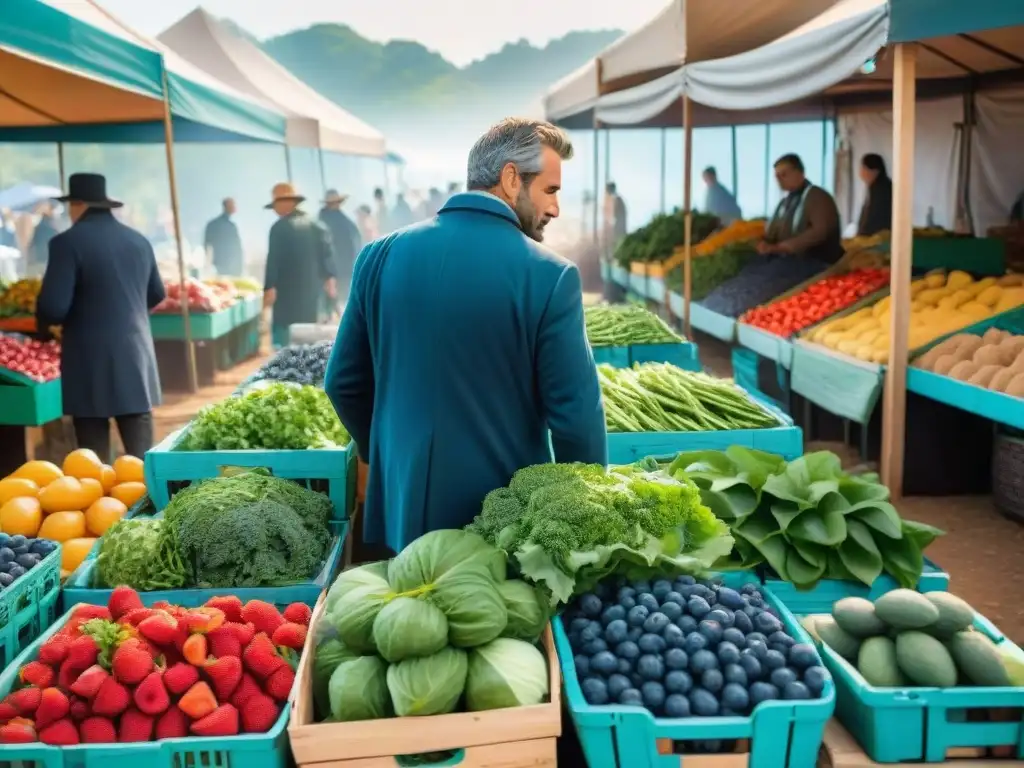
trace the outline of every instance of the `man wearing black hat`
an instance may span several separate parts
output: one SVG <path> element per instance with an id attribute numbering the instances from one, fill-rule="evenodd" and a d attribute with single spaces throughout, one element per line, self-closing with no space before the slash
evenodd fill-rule
<path id="1" fill-rule="evenodd" d="M 352 272 L 355 260 L 362 247 L 362 238 L 357 226 L 341 209 L 347 197 L 334 189 L 327 190 L 319 216 L 320 220 L 330 232 L 333 247 L 335 276 L 337 280 L 337 299 L 327 298 L 330 311 L 336 313 L 338 303 L 347 301 Z"/>
<path id="2" fill-rule="evenodd" d="M 152 406 L 160 404 L 161 392 L 148 312 L 166 297 L 152 246 L 143 236 L 115 219 L 111 212 L 123 204 L 107 198 L 105 178 L 100 174 L 79 173 L 69 177 L 69 193 L 57 200 L 67 203 L 73 226 L 50 241 L 48 262 L 37 304 L 37 327 L 63 326 L 61 370 L 64 413 L 72 417 L 79 447 L 93 449 L 105 463 L 112 461 L 109 420 L 115 418 L 126 453 L 141 457 L 153 444 Z"/>

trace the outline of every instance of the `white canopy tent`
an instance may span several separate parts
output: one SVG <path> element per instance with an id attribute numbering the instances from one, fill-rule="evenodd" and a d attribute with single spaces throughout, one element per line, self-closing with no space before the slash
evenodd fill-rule
<path id="1" fill-rule="evenodd" d="M 343 154 L 384 158 L 386 152 L 383 134 L 321 95 L 267 55 L 251 42 L 236 34 L 202 8 L 197 8 L 159 35 L 159 40 L 193 65 L 242 92 L 271 103 L 287 117 L 286 141 L 289 146 L 317 149 Z"/>

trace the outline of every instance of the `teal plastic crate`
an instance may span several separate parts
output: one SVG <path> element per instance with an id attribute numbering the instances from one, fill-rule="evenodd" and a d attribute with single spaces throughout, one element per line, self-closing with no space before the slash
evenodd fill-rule
<path id="1" fill-rule="evenodd" d="M 316 578 L 306 582 L 276 587 L 193 589 L 165 590 L 139 593 L 143 603 L 148 607 L 161 600 L 185 607 L 195 607 L 203 605 L 212 597 L 229 594 L 237 596 L 244 602 L 251 600 L 261 600 L 278 605 L 286 605 L 297 602 L 304 603 L 313 608 L 322 593 L 330 584 L 340 568 L 348 532 L 348 523 L 341 523 L 341 533 L 333 540 L 326 559 Z M 108 605 L 112 589 L 92 587 L 97 564 L 94 558 L 84 561 L 66 580 L 63 590 L 63 605 L 66 610 L 75 604 Z"/>
<path id="2" fill-rule="evenodd" d="M 185 435 L 186 428 L 172 434 L 145 454 L 145 478 L 148 491 L 157 508 L 164 509 L 174 493 L 196 481 L 219 476 L 225 467 L 264 468 L 277 477 L 291 479 L 310 489 L 326 494 L 334 504 L 334 520 L 348 519 L 354 506 L 357 476 L 357 458 L 353 443 L 343 448 L 292 450 L 183 451 L 177 449 Z"/>
<path id="3" fill-rule="evenodd" d="M 645 709 L 619 706 L 591 706 L 584 698 L 576 672 L 569 640 L 560 618 L 553 621 L 555 640 L 562 672 L 566 703 L 576 728 L 589 768 L 674 768 L 716 764 L 726 765 L 739 755 L 706 756 L 702 755 L 683 756 L 659 754 L 657 741 L 750 740 L 748 768 L 811 768 L 816 765 L 825 727 L 836 706 L 835 684 L 828 682 L 821 699 L 805 701 L 777 701 L 761 703 L 749 717 L 734 716 L 709 718 L 695 717 L 680 719 L 657 718 Z M 801 642 L 812 643 L 811 638 L 766 586 L 762 591 L 767 603 L 777 611 L 788 632 Z M 726 575 L 726 583 L 757 581 L 741 574 Z"/>
<path id="4" fill-rule="evenodd" d="M 649 363 L 668 363 L 684 370 L 695 371 L 702 371 L 699 356 L 698 346 L 691 342 L 684 342 L 664 344 L 633 345 L 629 347 L 630 364 Z"/>
<path id="5" fill-rule="evenodd" d="M 290 711 L 286 705 L 270 731 L 264 734 L 251 734 L 220 738 L 183 738 L 144 743 L 86 745 L 59 747 L 38 743 L 19 745 L 0 745 L 0 766 L 7 768 L 187 768 L 226 768 L 233 766 L 248 768 L 288 768 L 290 752 L 286 728 Z M 70 619 L 69 613 L 23 651 L 0 675 L 0 697 L 6 696 L 16 685 L 20 668 L 37 657 L 40 646 Z"/>
<path id="6" fill-rule="evenodd" d="M 869 685 L 855 668 L 823 644 L 820 649 L 825 664 L 832 674 L 836 690 L 836 711 L 840 720 L 872 760 L 881 763 L 923 762 L 942 763 L 947 760 L 947 751 L 958 748 L 1013 747 L 1015 760 L 1024 759 L 1024 687 L 983 687 L 933 688 L 927 687 L 879 688 Z M 985 634 L 1002 649 L 1024 664 L 1024 652 L 994 628 L 988 621 L 978 617 L 975 622 L 975 629 Z M 977 716 L 994 709 L 1011 709 L 1013 720 L 983 721 Z"/>
<path id="7" fill-rule="evenodd" d="M 798 590 L 793 584 L 779 580 L 774 574 L 769 572 L 764 575 L 764 582 L 791 612 L 798 615 L 825 613 L 830 613 L 835 602 L 846 597 L 862 597 L 873 601 L 882 595 L 899 587 L 896 581 L 886 573 L 880 576 L 871 587 L 859 582 L 836 580 L 823 580 L 813 589 L 805 591 Z M 916 589 L 920 592 L 948 591 L 950 577 L 942 568 L 926 558 L 923 572 Z"/>
<path id="8" fill-rule="evenodd" d="M 57 548 L 37 565 L 7 588 L 0 591 L 0 669 L 4 668 L 23 650 L 51 626 L 57 617 L 57 605 L 60 594 L 61 549 L 59 543 Z"/>
<path id="9" fill-rule="evenodd" d="M 736 337 L 738 343 L 761 356 L 781 364 L 787 368 L 791 367 L 793 355 L 793 345 L 790 339 L 781 337 L 759 328 L 743 323 L 737 323 Z"/>
<path id="10" fill-rule="evenodd" d="M 628 270 L 616 264 L 612 264 L 610 273 L 612 282 L 621 287 L 626 288 L 630 288 L 630 274 Z"/>
<path id="11" fill-rule="evenodd" d="M 23 426 L 39 426 L 61 418 L 63 414 L 62 393 L 62 384 L 60 378 L 46 382 L 38 382 L 23 375 L 5 368 L 0 368 L 0 425 Z"/>
<path id="12" fill-rule="evenodd" d="M 630 348 L 621 346 L 601 346 L 591 348 L 596 364 L 605 364 L 610 365 L 616 368 L 626 368 L 630 367 Z"/>

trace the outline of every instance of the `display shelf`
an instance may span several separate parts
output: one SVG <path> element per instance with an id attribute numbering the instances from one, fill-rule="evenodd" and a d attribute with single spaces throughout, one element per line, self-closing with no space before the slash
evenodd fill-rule
<path id="1" fill-rule="evenodd" d="M 212 313 L 189 311 L 191 336 L 194 341 L 208 341 L 221 338 L 240 325 L 258 316 L 262 310 L 262 297 L 258 295 L 245 298 L 220 311 Z M 154 340 L 181 340 L 185 338 L 184 319 L 180 312 L 151 314 L 150 322 Z"/>
<path id="2" fill-rule="evenodd" d="M 791 390 L 809 401 L 831 413 L 865 425 L 870 419 L 881 393 L 884 379 L 884 368 L 880 365 L 851 358 L 816 344 L 800 340 L 794 344 L 791 368 Z"/>
<path id="3" fill-rule="evenodd" d="M 695 302 L 690 303 L 690 323 L 693 328 L 726 342 L 733 343 L 736 337 L 736 319 L 725 316 L 706 309 Z M 680 318 L 684 317 L 684 301 L 682 296 L 674 292 L 670 292 L 669 299 L 669 308 L 674 315 Z"/>

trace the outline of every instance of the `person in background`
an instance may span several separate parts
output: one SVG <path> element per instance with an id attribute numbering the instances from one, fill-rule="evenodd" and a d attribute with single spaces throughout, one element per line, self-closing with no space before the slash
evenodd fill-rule
<path id="1" fill-rule="evenodd" d="M 204 247 L 218 274 L 224 276 L 242 276 L 244 272 L 244 252 L 238 228 L 232 218 L 236 211 L 236 204 L 233 198 L 228 197 L 222 201 L 222 213 L 206 225 L 204 237 Z"/>
<path id="2" fill-rule="evenodd" d="M 49 243 L 61 230 L 59 219 L 52 203 L 42 203 L 38 208 L 39 220 L 33 232 L 28 250 L 26 268 L 26 276 L 42 275 L 45 271 L 49 253 Z"/>
<path id="3" fill-rule="evenodd" d="M 372 211 L 368 205 L 362 204 L 356 210 L 356 221 L 361 237 L 362 242 L 369 242 L 376 239 L 380 235 Z"/>
<path id="4" fill-rule="evenodd" d="M 717 172 L 714 166 L 708 166 L 701 175 L 706 186 L 706 194 L 704 208 L 705 212 L 719 219 L 721 225 L 726 226 L 731 223 L 742 218 L 741 210 L 733 194 L 718 181 Z"/>
<path id="5" fill-rule="evenodd" d="M 456 182 L 449 182 L 447 189 L 447 194 L 446 201 L 456 194 L 458 194 L 460 190 L 460 185 Z"/>
<path id="6" fill-rule="evenodd" d="M 17 248 L 17 239 L 15 231 L 15 226 L 12 212 L 8 209 L 0 209 L 0 247 L 4 247 Z"/>
<path id="7" fill-rule="evenodd" d="M 328 299 L 331 311 L 336 314 L 339 302 L 347 301 L 353 266 L 357 255 L 362 247 L 362 236 L 357 226 L 341 209 L 348 196 L 340 194 L 336 189 L 327 190 L 319 218 L 330 232 L 334 258 L 334 273 L 337 283 L 337 296 L 333 299 Z"/>
<path id="8" fill-rule="evenodd" d="M 890 231 L 892 215 L 892 183 L 887 171 L 884 159 L 878 154 L 870 153 L 863 156 L 859 170 L 860 177 L 867 187 L 867 195 L 861 210 L 858 223 L 857 236 L 870 236 L 882 231 Z"/>
<path id="9" fill-rule="evenodd" d="M 264 308 L 272 308 L 271 325 L 272 343 L 276 349 L 289 344 L 289 327 L 294 324 L 317 324 L 322 292 L 330 299 L 337 299 L 337 289 L 333 259 L 334 255 L 329 231 L 322 223 L 310 217 L 297 207 L 306 199 L 289 183 L 279 183 L 272 189 L 272 201 L 265 208 L 273 210 L 280 218 L 270 229 L 266 268 L 264 295 Z"/>
<path id="10" fill-rule="evenodd" d="M 439 189 L 435 187 L 431 187 L 426 198 L 423 203 L 423 214 L 420 219 L 427 219 L 435 217 L 446 200 Z"/>
<path id="11" fill-rule="evenodd" d="M 773 164 L 777 181 L 785 195 L 778 205 L 767 227 L 765 239 L 756 246 L 761 255 L 780 254 L 796 256 L 831 265 L 843 256 L 838 208 L 831 194 L 819 187 L 813 185 L 806 179 L 804 165 L 797 154 L 785 154 Z"/>
<path id="12" fill-rule="evenodd" d="M 603 225 L 603 236 L 600 243 L 599 260 L 603 262 L 613 259 L 616 249 L 628 232 L 627 225 L 627 216 L 625 202 L 617 192 L 617 185 L 613 182 L 607 182 L 605 190 L 602 219 Z M 607 301 L 615 303 L 625 299 L 625 290 L 610 280 L 604 282 L 603 298 Z"/>
<path id="13" fill-rule="evenodd" d="M 389 218 L 390 229 L 393 231 L 400 229 L 414 223 L 415 217 L 412 209 L 406 200 L 403 193 L 396 194 L 396 201 Z"/>
<path id="14" fill-rule="evenodd" d="M 425 531 L 466 526 L 479 512 L 485 494 L 506 485 L 519 468 L 554 461 L 607 464 L 605 423 L 597 372 L 585 334 L 580 277 L 576 267 L 541 245 L 546 225 L 558 216 L 562 161 L 572 157 L 572 146 L 566 133 L 546 122 L 509 118 L 490 128 L 474 145 L 468 156 L 467 192 L 453 196 L 435 217 L 368 245 L 357 260 L 351 293 L 326 372 L 325 390 L 363 458 L 371 468 L 365 499 L 365 541 L 398 551 Z"/>
<path id="15" fill-rule="evenodd" d="M 390 217 L 387 206 L 384 193 L 381 188 L 376 188 L 373 193 L 376 222 L 376 229 L 380 235 L 389 234 L 394 228 L 390 222 Z"/>
<path id="16" fill-rule="evenodd" d="M 165 293 L 152 246 L 142 234 L 118 222 L 111 213 L 122 204 L 107 197 L 105 178 L 100 174 L 78 173 L 70 176 L 68 194 L 58 199 L 68 204 L 72 227 L 50 239 L 48 261 L 37 303 L 36 315 L 38 328 L 62 325 L 61 379 L 64 413 L 72 417 L 78 447 L 93 449 L 104 463 L 112 463 L 109 419 L 114 418 L 126 453 L 140 458 L 153 446 L 152 408 L 161 402 L 161 390 L 150 323 L 149 311 L 164 299 Z"/>

